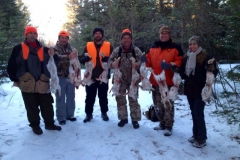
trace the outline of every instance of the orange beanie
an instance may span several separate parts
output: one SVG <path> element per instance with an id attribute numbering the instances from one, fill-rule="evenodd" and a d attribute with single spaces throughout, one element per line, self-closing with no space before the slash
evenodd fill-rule
<path id="1" fill-rule="evenodd" d="M 25 36 L 30 32 L 35 32 L 37 35 L 38 37 L 37 29 L 35 27 L 31 26 L 26 26 L 24 36 Z"/>
<path id="2" fill-rule="evenodd" d="M 125 35 L 129 35 L 131 38 L 132 40 L 132 34 L 130 30 L 129 29 L 125 29 L 122 31 L 121 40 Z"/>
<path id="3" fill-rule="evenodd" d="M 58 36 L 65 36 L 69 37 L 69 33 L 66 31 L 63 30 L 59 32 Z"/>

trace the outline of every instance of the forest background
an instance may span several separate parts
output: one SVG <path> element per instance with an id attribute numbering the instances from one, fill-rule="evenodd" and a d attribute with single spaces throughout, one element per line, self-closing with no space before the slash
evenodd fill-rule
<path id="1" fill-rule="evenodd" d="M 164 24 L 168 25 L 171 29 L 171 34 L 173 41 L 181 45 L 185 53 L 187 52 L 188 40 L 192 35 L 197 35 L 201 37 L 201 46 L 214 56 L 219 64 L 224 63 L 229 64 L 231 69 L 227 71 L 221 70 L 215 82 L 222 85 L 222 90 L 217 92 L 213 86 L 213 96 L 211 100 L 217 108 L 216 114 L 225 118 L 228 124 L 238 125 L 240 130 L 239 84 L 240 80 L 240 65 L 235 65 L 235 67 L 231 67 L 231 63 L 239 64 L 240 54 L 240 7 L 239 0 L 67 0 L 66 6 L 68 13 L 68 21 L 61 27 L 71 33 L 70 41 L 71 45 L 77 48 L 81 53 L 86 42 L 92 41 L 92 31 L 94 27 L 99 26 L 105 30 L 104 37 L 106 40 L 111 42 L 114 48 L 120 45 L 120 36 L 123 29 L 128 28 L 132 31 L 133 37 L 133 43 L 137 46 L 145 53 L 153 42 L 158 40 L 158 31 L 160 26 Z M 6 71 L 7 62 L 13 47 L 21 42 L 24 38 L 23 34 L 26 25 L 31 25 L 30 13 L 28 7 L 20 0 L 0 0 L 0 85 L 9 81 Z M 53 42 L 43 39 L 39 40 L 46 45 L 52 45 Z"/>

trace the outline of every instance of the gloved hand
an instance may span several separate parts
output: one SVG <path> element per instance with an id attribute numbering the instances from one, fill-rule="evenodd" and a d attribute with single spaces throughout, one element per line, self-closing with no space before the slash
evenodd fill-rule
<path id="1" fill-rule="evenodd" d="M 77 52 L 73 52 L 69 55 L 69 59 L 73 59 L 77 57 L 78 55 L 78 53 Z"/>
<path id="2" fill-rule="evenodd" d="M 102 62 L 107 62 L 109 57 L 105 57 L 107 56 L 103 57 L 102 58 Z"/>
<path id="3" fill-rule="evenodd" d="M 171 69 L 172 69 L 173 72 L 178 73 L 179 72 L 179 68 L 175 65 L 173 65 Z"/>
<path id="4" fill-rule="evenodd" d="M 84 60 L 85 63 L 90 61 L 92 59 L 88 56 L 86 56 L 85 55 Z"/>
<path id="5" fill-rule="evenodd" d="M 209 64 L 206 66 L 206 70 L 210 72 L 213 72 L 215 68 L 214 65 L 215 64 Z"/>
<path id="6" fill-rule="evenodd" d="M 160 66 L 163 70 L 167 70 L 171 69 L 172 65 L 164 61 L 162 61 L 160 65 Z"/>
<path id="7" fill-rule="evenodd" d="M 141 60 L 142 63 L 145 63 L 143 62 L 147 63 L 147 58 L 145 53 L 144 55 L 142 55 L 140 60 Z"/>
<path id="8" fill-rule="evenodd" d="M 48 51 L 49 56 L 53 56 L 55 53 L 53 47 L 50 47 Z"/>

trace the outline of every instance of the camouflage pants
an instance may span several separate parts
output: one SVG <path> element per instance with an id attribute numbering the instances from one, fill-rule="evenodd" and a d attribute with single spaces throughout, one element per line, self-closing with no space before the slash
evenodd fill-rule
<path id="1" fill-rule="evenodd" d="M 161 100 L 161 95 L 159 91 L 159 87 L 157 86 L 153 86 L 154 90 L 153 92 L 152 90 L 152 97 L 154 105 L 158 106 L 157 110 L 158 110 L 157 116 L 160 122 L 160 126 L 164 126 L 169 129 L 171 130 L 174 122 L 174 105 L 173 101 L 170 100 L 168 101 L 164 104 L 163 103 Z"/>
<path id="2" fill-rule="evenodd" d="M 117 105 L 118 115 L 118 119 L 122 120 L 123 119 L 128 119 L 128 113 L 127 106 L 126 95 L 124 95 L 127 91 L 127 87 L 128 89 L 129 85 L 123 84 L 121 84 L 119 92 L 121 94 L 120 96 L 116 96 Z M 131 97 L 128 96 L 128 99 L 130 108 L 130 112 L 131 120 L 134 121 L 140 121 L 141 119 L 141 111 L 140 106 L 137 100 L 135 100 Z"/>

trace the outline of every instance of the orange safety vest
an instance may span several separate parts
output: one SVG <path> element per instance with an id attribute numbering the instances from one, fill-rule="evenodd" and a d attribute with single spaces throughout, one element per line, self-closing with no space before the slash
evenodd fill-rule
<path id="1" fill-rule="evenodd" d="M 91 60 L 93 63 L 95 68 L 96 65 L 96 62 L 97 52 L 96 48 L 94 44 L 94 42 L 88 42 L 87 45 L 87 50 L 89 55 L 92 59 Z M 101 57 L 100 53 L 104 53 L 104 56 L 109 57 L 110 55 L 110 42 L 105 42 L 105 40 L 100 48 L 99 54 L 101 66 L 102 64 L 102 55 Z"/>
<path id="2" fill-rule="evenodd" d="M 23 59 L 26 60 L 27 60 L 29 53 L 29 48 L 23 41 L 21 45 L 23 46 L 22 47 Z M 37 52 L 39 58 L 41 62 L 42 62 L 44 58 L 43 54 L 44 56 L 44 48 L 42 47 L 41 46 Z"/>

